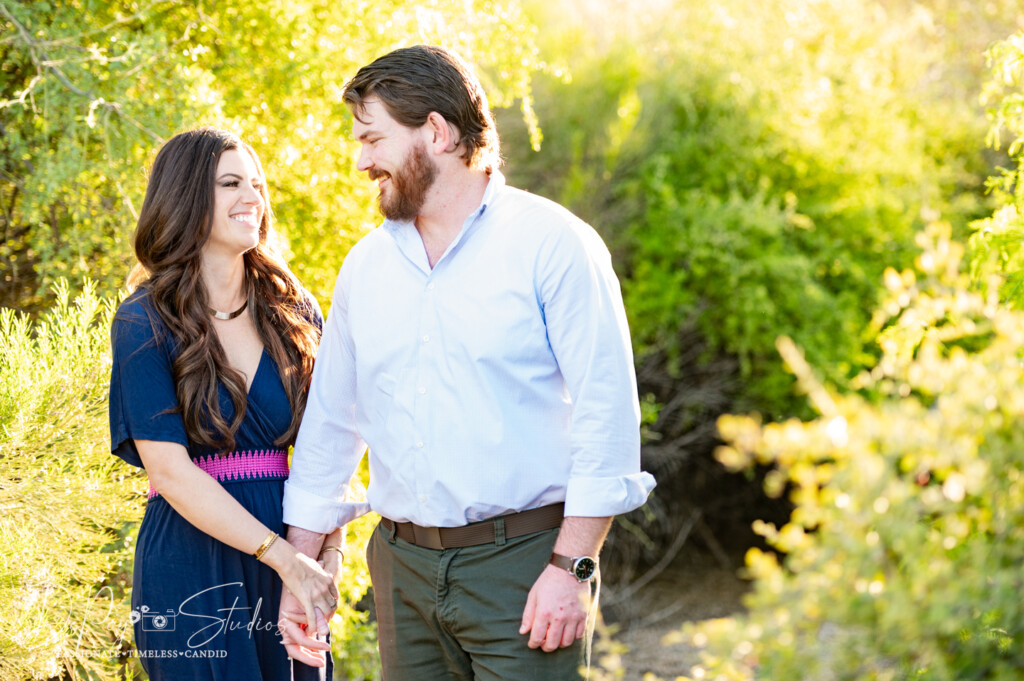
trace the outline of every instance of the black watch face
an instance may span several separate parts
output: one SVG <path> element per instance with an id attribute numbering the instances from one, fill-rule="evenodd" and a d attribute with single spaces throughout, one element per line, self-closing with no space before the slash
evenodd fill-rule
<path id="1" fill-rule="evenodd" d="M 581 557 L 576 562 L 573 569 L 573 573 L 579 581 L 587 581 L 592 578 L 596 570 L 596 563 L 592 558 L 586 557 Z"/>

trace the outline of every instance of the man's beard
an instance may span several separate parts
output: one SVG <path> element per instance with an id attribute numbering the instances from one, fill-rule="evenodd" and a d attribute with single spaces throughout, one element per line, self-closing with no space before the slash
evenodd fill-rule
<path id="1" fill-rule="evenodd" d="M 369 171 L 369 179 L 376 180 L 389 175 L 391 187 L 386 197 L 383 191 L 378 195 L 378 208 L 385 218 L 396 221 L 412 221 L 418 216 L 425 202 L 426 194 L 436 179 L 437 167 L 432 162 L 427 152 L 425 143 L 421 142 L 410 150 L 402 167 L 395 172 L 390 174 L 374 169 Z"/>

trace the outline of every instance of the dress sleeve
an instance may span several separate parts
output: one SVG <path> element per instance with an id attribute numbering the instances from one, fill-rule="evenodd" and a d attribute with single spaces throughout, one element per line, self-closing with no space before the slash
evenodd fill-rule
<path id="1" fill-rule="evenodd" d="M 131 465 L 143 467 L 135 443 L 136 439 L 173 442 L 188 447 L 189 443 L 181 415 L 175 412 L 178 405 L 173 379 L 171 360 L 164 342 L 159 339 L 149 316 L 138 300 L 129 299 L 116 313 L 112 326 L 112 360 L 109 406 L 112 452 Z"/>

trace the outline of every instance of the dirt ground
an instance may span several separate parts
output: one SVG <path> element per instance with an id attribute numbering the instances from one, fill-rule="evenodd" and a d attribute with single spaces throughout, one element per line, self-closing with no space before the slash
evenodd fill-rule
<path id="1" fill-rule="evenodd" d="M 737 556 L 715 558 L 709 555 L 680 555 L 670 567 L 628 598 L 618 600 L 614 588 L 603 589 L 602 609 L 606 623 L 619 626 L 612 639 L 629 648 L 621 658 L 621 667 L 626 671 L 622 681 L 644 681 L 644 675 L 650 673 L 665 681 L 671 681 L 678 676 L 689 673 L 691 666 L 698 661 L 694 649 L 683 643 L 665 645 L 663 640 L 666 635 L 679 630 L 683 623 L 727 616 L 742 610 L 741 598 L 748 589 L 748 583 L 736 576 L 743 559 Z"/>

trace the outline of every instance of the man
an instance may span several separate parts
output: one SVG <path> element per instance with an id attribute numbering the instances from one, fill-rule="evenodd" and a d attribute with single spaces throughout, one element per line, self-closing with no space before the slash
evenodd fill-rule
<path id="1" fill-rule="evenodd" d="M 557 204 L 506 186 L 498 167 L 498 139 L 484 93 L 476 77 L 457 56 L 441 48 L 421 46 L 397 50 L 360 69 L 343 91 L 354 116 L 353 133 L 362 145 L 357 168 L 379 183 L 379 206 L 386 220 L 352 249 L 341 268 L 295 450 L 283 508 L 290 542 L 315 557 L 325 534 L 365 510 L 344 500 L 346 486 L 368 444 L 370 460 L 369 506 L 383 517 L 367 548 L 376 605 L 383 677 L 389 681 L 453 679 L 576 679 L 598 554 L 613 516 L 641 506 L 655 483 L 639 469 L 639 409 L 626 319 L 608 251 L 594 230 Z M 286 618 L 301 619 L 288 593 L 281 604 L 290 654 L 303 660 L 302 643 L 312 641 Z M 328 618 L 335 604 L 324 603 Z"/>

